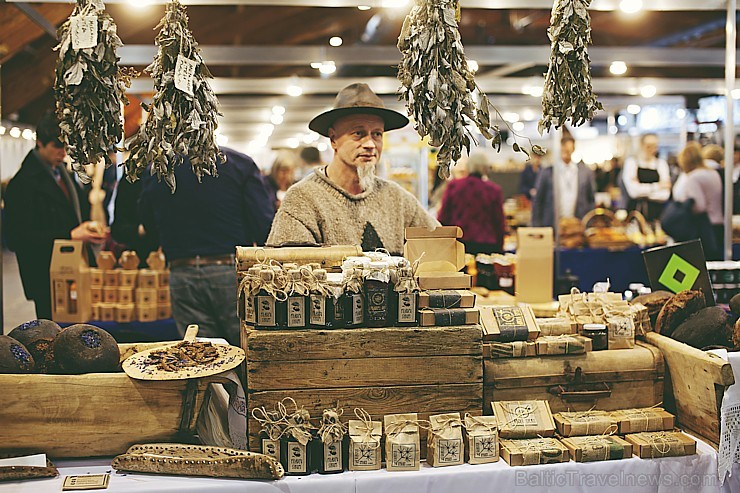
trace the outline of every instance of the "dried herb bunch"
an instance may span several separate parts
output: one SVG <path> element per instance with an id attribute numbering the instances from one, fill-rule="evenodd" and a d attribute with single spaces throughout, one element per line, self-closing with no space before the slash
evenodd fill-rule
<path id="1" fill-rule="evenodd" d="M 147 120 L 129 141 L 130 157 L 124 164 L 127 178 L 133 182 L 139 178 L 146 167 L 151 164 L 151 173 L 164 180 L 174 193 L 176 187 L 174 169 L 183 162 L 184 156 L 188 157 L 193 171 L 200 181 L 204 175 L 217 176 L 217 162 L 225 162 L 225 157 L 219 150 L 215 140 L 215 131 L 218 125 L 217 118 L 220 114 L 217 99 L 207 79 L 213 78 L 202 59 L 197 43 L 188 27 L 188 19 L 185 7 L 176 0 L 167 4 L 165 15 L 156 28 L 161 28 L 155 40 L 159 49 L 152 64 L 145 69 L 154 78 L 155 92 L 151 105 L 141 104 L 148 113 Z M 195 63 L 192 78 L 192 95 L 176 87 L 176 70 L 179 55 Z"/>
<path id="2" fill-rule="evenodd" d="M 99 0 L 78 0 L 70 18 L 58 30 L 59 45 L 54 49 L 59 51 L 54 88 L 56 103 L 56 113 L 60 124 L 61 138 L 71 158 L 73 168 L 83 183 L 89 183 L 91 179 L 86 172 L 84 166 L 104 159 L 107 167 L 113 163 L 108 154 L 123 140 L 122 104 L 128 104 L 125 92 L 135 71 L 119 68 L 116 50 L 123 45 L 117 34 L 117 28 L 111 16 L 105 12 L 103 3 Z M 97 40 L 94 47 L 75 49 L 72 19 L 76 16 L 97 18 Z"/>
<path id="3" fill-rule="evenodd" d="M 548 35 L 551 41 L 551 54 L 542 99 L 543 116 L 538 125 L 539 132 L 548 131 L 553 126 L 557 129 L 570 120 L 574 126 L 579 126 L 585 122 L 592 120 L 597 110 L 603 110 L 602 104 L 597 101 L 592 88 L 589 56 L 587 52 L 587 45 L 591 43 L 591 35 L 590 16 L 587 10 L 592 0 L 555 0 L 551 15 L 551 24 L 548 30 Z"/>
<path id="4" fill-rule="evenodd" d="M 416 0 L 414 7 L 404 21 L 397 45 L 403 56 L 398 72 L 398 78 L 401 82 L 399 97 L 405 100 L 408 112 L 415 122 L 415 128 L 422 138 L 429 136 L 431 145 L 440 148 L 437 157 L 440 177 L 449 178 L 451 165 L 462 157 L 463 148 L 469 153 L 471 140 L 475 140 L 468 126 L 467 119 L 474 123 L 484 137 L 492 142 L 494 148 L 499 151 L 503 140 L 498 125 L 492 125 L 490 108 L 493 108 L 496 116 L 503 121 L 498 111 L 476 84 L 473 72 L 469 69 L 458 29 L 459 3 L 455 0 Z M 529 154 L 521 147 L 515 143 L 512 149 Z M 545 153 L 542 149 L 535 145 L 534 152 Z M 478 92 L 477 103 L 474 91 Z"/>

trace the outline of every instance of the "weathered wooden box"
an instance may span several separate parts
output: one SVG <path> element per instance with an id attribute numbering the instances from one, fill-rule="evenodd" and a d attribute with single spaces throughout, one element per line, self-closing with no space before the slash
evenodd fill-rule
<path id="1" fill-rule="evenodd" d="M 180 429 L 187 436 L 193 429 L 209 383 L 224 380 L 217 377 L 187 381 L 136 381 L 122 372 L 75 375 L 60 375 L 40 374 L 20 375 L 0 374 L 0 393 L 3 397 L 0 406 L 0 454 L 45 453 L 51 457 L 111 456 L 124 452 L 135 443 L 176 441 Z M 162 344 L 163 343 L 121 344 L 122 360 L 135 352 Z"/>
<path id="2" fill-rule="evenodd" d="M 639 342 L 634 349 L 598 351 L 577 355 L 490 359 L 484 359 L 484 414 L 491 414 L 491 401 L 528 400 L 547 400 L 553 413 L 565 411 L 580 411 L 594 408 L 600 410 L 612 410 L 637 407 L 650 407 L 663 401 L 664 383 L 664 364 L 661 351 L 653 346 Z"/>
<path id="3" fill-rule="evenodd" d="M 264 406 L 272 410 L 278 401 L 289 396 L 308 410 L 313 418 L 320 417 L 323 409 L 338 406 L 344 409 L 343 421 L 354 419 L 353 408 L 364 408 L 373 418 L 381 421 L 384 414 L 416 412 L 420 419 L 428 419 L 429 415 L 447 412 L 481 414 L 483 386 L 480 326 L 357 329 L 335 330 L 297 330 L 279 331 L 251 330 L 244 324 L 242 332 L 243 346 L 247 354 L 248 416 L 249 441 L 251 450 L 258 450 L 259 424 L 250 416 L 253 408 Z M 426 433 L 422 432 L 422 453 L 426 450 Z"/>

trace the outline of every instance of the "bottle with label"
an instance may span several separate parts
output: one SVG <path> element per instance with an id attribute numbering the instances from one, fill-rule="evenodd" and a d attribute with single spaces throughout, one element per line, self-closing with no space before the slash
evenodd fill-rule
<path id="1" fill-rule="evenodd" d="M 395 326 L 418 326 L 418 294 L 420 290 L 413 276 L 413 271 L 411 267 L 404 267 L 399 270 L 398 279 L 394 287 L 392 305 L 395 311 Z"/>
<path id="2" fill-rule="evenodd" d="M 303 476 L 311 474 L 313 462 L 312 458 L 314 446 L 312 443 L 312 435 L 310 427 L 310 421 L 304 418 L 298 412 L 285 418 L 286 427 L 280 441 L 280 461 L 287 476 Z"/>
<path id="3" fill-rule="evenodd" d="M 260 288 L 255 296 L 256 322 L 257 329 L 274 329 L 278 328 L 278 322 L 276 312 L 275 279 L 275 272 L 271 269 L 265 269 L 260 271 Z"/>
<path id="4" fill-rule="evenodd" d="M 383 262 L 370 262 L 363 274 L 364 279 L 365 325 L 369 327 L 387 327 L 389 316 L 390 280 L 390 276 L 387 263 Z"/>
<path id="5" fill-rule="evenodd" d="M 327 272 L 323 269 L 316 269 L 311 272 L 313 276 L 309 298 L 309 326 L 313 328 L 326 328 L 331 327 L 330 321 L 329 299 L 331 298 L 329 288 L 327 281 Z"/>
<path id="6" fill-rule="evenodd" d="M 251 415 L 259 422 L 261 427 L 259 435 L 259 448 L 261 453 L 272 457 L 278 461 L 281 460 L 280 436 L 282 435 L 284 427 L 280 415 L 277 411 L 268 411 L 263 408 L 254 408 Z"/>
<path id="7" fill-rule="evenodd" d="M 344 279 L 343 274 L 337 273 L 327 273 L 327 286 L 330 293 L 327 306 L 329 323 L 332 328 L 341 329 L 346 328 L 348 319 L 348 312 L 346 309 L 346 304 L 342 302 L 341 298 L 344 291 Z"/>
<path id="8" fill-rule="evenodd" d="M 287 294 L 287 328 L 292 329 L 302 329 L 308 326 L 307 318 L 308 304 L 308 289 L 303 279 L 301 271 L 297 269 L 290 269 L 288 273 L 289 284 L 286 290 Z"/>
<path id="9" fill-rule="evenodd" d="M 238 305 L 239 318 L 249 325 L 253 327 L 256 323 L 255 298 L 256 288 L 258 289 L 260 281 L 260 267 L 253 266 L 248 269 L 240 283 L 240 287 Z"/>
<path id="10" fill-rule="evenodd" d="M 348 469 L 349 463 L 349 438 L 347 434 L 346 426 L 339 421 L 339 415 L 336 409 L 323 410 L 322 423 L 316 434 L 314 441 L 314 449 L 313 454 L 319 474 L 333 474 L 340 473 Z"/>
<path id="11" fill-rule="evenodd" d="M 365 318 L 364 308 L 363 277 L 363 272 L 362 268 L 351 268 L 344 270 L 343 291 L 338 303 L 343 306 L 346 317 L 346 328 L 354 328 L 363 326 Z"/>

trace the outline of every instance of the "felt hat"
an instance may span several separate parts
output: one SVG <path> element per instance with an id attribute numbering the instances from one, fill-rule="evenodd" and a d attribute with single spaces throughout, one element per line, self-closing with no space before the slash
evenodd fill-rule
<path id="1" fill-rule="evenodd" d="M 354 83 L 342 89 L 336 97 L 333 108 L 313 118 L 309 124 L 310 129 L 328 138 L 328 131 L 337 119 L 353 114 L 366 114 L 377 115 L 383 119 L 386 131 L 393 130 L 404 127 L 410 122 L 404 115 L 385 107 L 382 101 L 370 88 L 366 83 Z"/>

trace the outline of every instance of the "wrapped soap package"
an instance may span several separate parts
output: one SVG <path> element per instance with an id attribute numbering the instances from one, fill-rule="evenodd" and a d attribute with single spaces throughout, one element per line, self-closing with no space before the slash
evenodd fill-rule
<path id="1" fill-rule="evenodd" d="M 608 349 L 630 349 L 635 347 L 635 326 L 632 317 L 612 317 L 607 318 L 608 338 Z"/>
<path id="2" fill-rule="evenodd" d="M 577 325 L 566 318 L 537 318 L 536 323 L 540 331 L 540 336 L 553 336 L 573 334 L 577 334 Z"/>
<path id="3" fill-rule="evenodd" d="M 661 408 L 644 408 L 642 409 L 631 409 L 612 411 L 612 415 L 616 420 L 619 428 L 618 433 L 622 435 L 633 433 L 663 431 L 673 430 L 675 423 L 675 417 Z"/>
<path id="4" fill-rule="evenodd" d="M 592 411 L 574 412 L 564 412 L 558 413 L 553 416 L 559 434 L 565 437 L 596 435 L 609 435 L 618 431 L 618 427 L 616 419 L 610 413 L 605 411 L 591 410 Z"/>
<path id="5" fill-rule="evenodd" d="M 495 359 L 502 358 L 511 358 L 532 357 L 537 355 L 537 347 L 535 342 L 529 341 L 515 341 L 513 342 L 495 342 L 485 343 L 483 346 L 483 357 Z"/>
<path id="6" fill-rule="evenodd" d="M 488 341 L 505 342 L 535 340 L 540 335 L 540 331 L 535 320 L 534 314 L 530 306 L 526 304 L 517 304 L 519 305 L 501 306 L 481 306 L 481 323 L 483 327 L 483 340 Z"/>
<path id="7" fill-rule="evenodd" d="M 647 307 L 640 303 L 635 303 L 630 305 L 629 311 L 635 327 L 635 334 L 642 336 L 652 331 L 652 326 L 649 311 Z"/>
<path id="8" fill-rule="evenodd" d="M 545 464 L 565 462 L 569 461 L 569 451 L 559 440 L 552 438 L 537 438 L 533 439 L 524 439 L 518 440 L 502 439 L 500 443 L 501 447 L 501 454 L 505 461 L 511 466 L 516 466 Z"/>
<path id="9" fill-rule="evenodd" d="M 349 442 L 349 470 L 355 471 L 366 470 L 379 470 L 382 464 L 381 459 L 382 452 L 381 448 L 382 428 L 382 423 L 378 421 L 372 421 L 369 415 L 363 410 L 355 410 L 358 420 L 349 420 L 348 424 Z"/>
<path id="10" fill-rule="evenodd" d="M 571 457 L 576 462 L 589 462 L 615 460 L 632 457 L 632 444 L 616 436 L 578 436 L 576 437 L 564 438 L 560 441 L 568 448 Z"/>
<path id="11" fill-rule="evenodd" d="M 500 437 L 510 439 L 521 438 L 550 437 L 554 435 L 555 425 L 549 405 L 547 401 L 534 400 L 532 401 L 496 401 L 492 402 L 493 411 L 496 418 Z"/>
<path id="12" fill-rule="evenodd" d="M 477 324 L 479 320 L 479 310 L 476 308 L 457 308 L 453 309 L 433 308 L 424 308 L 419 311 L 420 317 L 420 326 L 446 326 L 469 325 Z"/>
<path id="13" fill-rule="evenodd" d="M 681 432 L 662 432 L 646 432 L 626 435 L 625 440 L 632 444 L 634 448 L 634 454 L 644 459 L 650 458 L 671 457 L 690 455 L 696 454 L 696 441 L 687 435 Z"/>
<path id="14" fill-rule="evenodd" d="M 471 308 L 475 306 L 476 294 L 467 290 L 430 290 L 419 293 L 419 308 Z"/>
<path id="15" fill-rule="evenodd" d="M 535 341 L 537 346 L 537 354 L 541 356 L 554 355 L 561 355 L 582 354 L 592 351 L 592 341 L 590 338 L 576 335 L 561 335 L 557 336 L 548 336 L 540 337 Z"/>
<path id="16" fill-rule="evenodd" d="M 384 415 L 385 441 L 386 469 L 390 471 L 414 471 L 419 470 L 420 464 L 420 439 L 417 413 Z"/>
<path id="17" fill-rule="evenodd" d="M 463 464 L 464 460 L 464 445 L 462 431 L 462 421 L 459 413 L 450 413 L 446 414 L 433 415 L 429 417 L 430 425 L 430 431 L 428 435 L 426 460 L 428 464 L 434 467 L 457 465 Z"/>
<path id="18" fill-rule="evenodd" d="M 472 416 L 466 413 L 465 420 L 465 433 L 467 445 L 465 453 L 467 462 L 471 464 L 476 464 L 493 463 L 499 461 L 499 450 L 497 421 L 495 416 Z"/>

